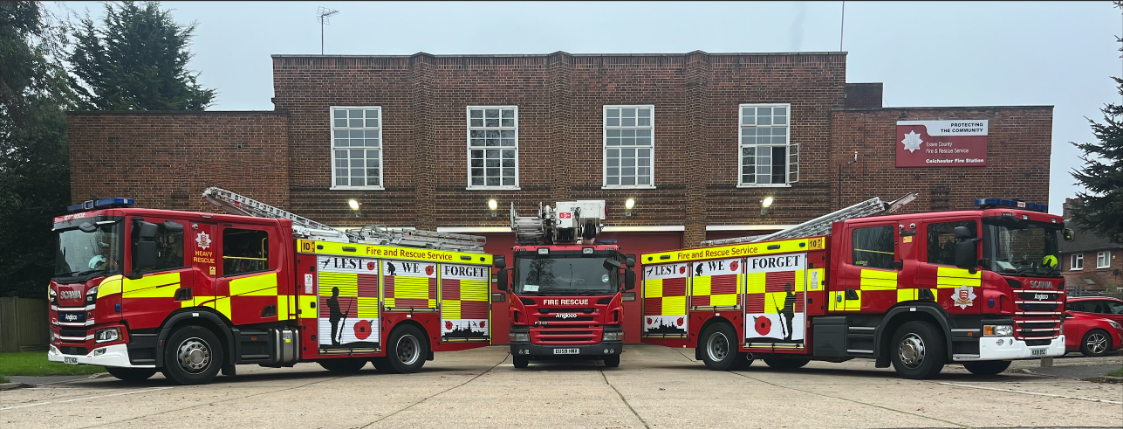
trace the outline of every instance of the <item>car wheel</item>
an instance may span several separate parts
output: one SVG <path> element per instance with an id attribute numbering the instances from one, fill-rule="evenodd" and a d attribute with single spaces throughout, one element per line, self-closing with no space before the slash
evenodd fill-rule
<path id="1" fill-rule="evenodd" d="M 1100 329 L 1093 329 L 1085 334 L 1081 341 L 1080 351 L 1086 356 L 1093 357 L 1104 356 L 1112 349 L 1112 343 L 1108 333 Z"/>
<path id="2" fill-rule="evenodd" d="M 146 380 L 153 376 L 158 371 L 153 368 L 134 368 L 112 367 L 104 367 L 108 373 L 114 377 L 124 381 L 137 382 Z"/>
<path id="3" fill-rule="evenodd" d="M 186 385 L 207 383 L 213 380 L 221 369 L 223 362 L 223 348 L 215 335 L 209 330 L 200 326 L 191 325 L 178 328 L 172 333 L 164 350 L 165 354 L 164 363 L 165 375 L 177 383 Z"/>
<path id="4" fill-rule="evenodd" d="M 890 344 L 890 353 L 893 366 L 898 375 L 904 378 L 915 379 L 924 379 L 936 376 L 942 369 L 946 360 L 946 346 L 943 338 L 932 324 L 924 321 L 910 321 L 901 325 L 896 331 Z"/>
<path id="5" fill-rule="evenodd" d="M 992 376 L 1003 372 L 1011 366 L 1012 362 L 1010 361 L 981 361 L 979 362 L 964 362 L 963 365 L 967 370 L 973 374 L 983 376 Z"/>
<path id="6" fill-rule="evenodd" d="M 715 323 L 706 329 L 700 345 L 703 349 L 702 357 L 705 364 L 709 369 L 724 371 L 732 369 L 738 360 L 746 360 L 738 351 L 738 344 L 735 332 L 728 323 Z"/>

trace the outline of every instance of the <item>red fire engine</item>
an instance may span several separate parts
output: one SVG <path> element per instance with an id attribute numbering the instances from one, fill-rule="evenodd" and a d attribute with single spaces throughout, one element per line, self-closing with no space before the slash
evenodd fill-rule
<path id="1" fill-rule="evenodd" d="M 605 218 L 605 202 L 601 200 L 583 200 L 572 202 L 558 202 L 556 209 L 540 206 L 537 217 L 518 217 L 512 202 L 510 223 L 519 243 L 513 248 L 513 267 L 507 268 L 503 256 L 496 256 L 495 266 L 500 269 L 496 287 L 508 294 L 511 327 L 509 337 L 513 366 L 526 369 L 530 360 L 570 357 L 600 359 L 609 367 L 619 366 L 624 341 L 622 291 L 633 289 L 635 281 L 634 260 L 621 253 L 614 241 L 597 241 L 596 236 L 603 227 L 600 222 Z M 621 290 L 621 272 L 624 286 Z"/>
<path id="2" fill-rule="evenodd" d="M 813 360 L 839 362 L 855 358 L 872 358 L 880 369 L 891 365 L 902 378 L 927 378 L 937 375 L 947 362 L 962 363 L 971 373 L 991 375 L 1004 371 L 1012 360 L 1064 355 L 1063 314 L 1066 288 L 1057 261 L 1059 231 L 1070 241 L 1072 236 L 1060 217 L 1048 214 L 1044 205 L 994 198 L 977 200 L 978 210 L 888 215 L 915 197 L 915 193 L 889 205 L 875 198 L 772 235 L 703 242 L 704 247 L 644 255 L 644 343 L 696 348 L 696 357 L 715 371 L 743 368 L 759 357 L 772 368 L 795 369 Z"/>
<path id="3" fill-rule="evenodd" d="M 355 372 L 370 362 L 381 372 L 406 373 L 418 371 L 434 352 L 482 347 L 490 343 L 490 312 L 489 297 L 492 256 L 482 253 L 484 237 L 419 231 L 395 231 L 375 225 L 344 232 L 219 188 L 208 188 L 203 197 L 236 215 L 133 208 L 133 200 L 121 198 L 100 199 L 69 207 L 70 214 L 55 218 L 53 226 L 59 237 L 55 276 L 49 286 L 52 337 L 48 358 L 57 362 L 105 366 L 110 374 L 125 380 L 144 380 L 161 370 L 167 378 L 183 384 L 209 383 L 219 372 L 234 376 L 236 364 L 256 364 L 269 367 L 290 367 L 299 362 L 316 362 L 330 371 Z"/>

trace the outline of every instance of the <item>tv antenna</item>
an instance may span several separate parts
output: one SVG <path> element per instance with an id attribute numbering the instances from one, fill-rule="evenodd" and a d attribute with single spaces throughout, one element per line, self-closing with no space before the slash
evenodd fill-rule
<path id="1" fill-rule="evenodd" d="M 325 7 L 318 7 L 317 15 L 318 19 L 321 24 L 321 55 L 325 54 L 324 53 L 324 24 L 330 24 L 330 17 L 335 15 L 339 13 L 338 10 L 323 8 Z"/>

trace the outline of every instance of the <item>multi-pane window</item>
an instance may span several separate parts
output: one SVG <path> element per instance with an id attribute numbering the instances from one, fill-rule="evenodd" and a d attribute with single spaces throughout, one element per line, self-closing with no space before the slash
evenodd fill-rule
<path id="1" fill-rule="evenodd" d="M 333 189 L 379 189 L 383 189 L 382 169 L 381 107 L 332 107 L 332 137 Z"/>
<path id="2" fill-rule="evenodd" d="M 1110 268 L 1110 251 L 1101 251 L 1097 253 L 1097 268 Z"/>
<path id="3" fill-rule="evenodd" d="M 516 106 L 470 106 L 468 110 L 468 128 L 469 188 L 518 188 L 518 123 Z"/>
<path id="4" fill-rule="evenodd" d="M 1070 258 L 1070 270 L 1082 270 L 1083 266 L 1083 258 L 1084 260 L 1083 254 L 1079 253 L 1075 254 L 1072 254 Z"/>
<path id="5" fill-rule="evenodd" d="M 653 187 L 653 125 L 654 107 L 650 105 L 642 106 L 604 106 L 604 187 Z"/>
<path id="6" fill-rule="evenodd" d="M 790 104 L 744 104 L 740 105 L 739 120 L 740 128 L 739 132 L 740 162 L 739 186 L 766 186 L 783 185 L 798 182 L 798 146 L 790 143 Z"/>

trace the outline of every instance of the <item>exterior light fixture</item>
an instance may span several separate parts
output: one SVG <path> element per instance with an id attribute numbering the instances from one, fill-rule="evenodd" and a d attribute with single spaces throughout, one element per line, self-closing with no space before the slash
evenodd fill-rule
<path id="1" fill-rule="evenodd" d="M 773 197 L 767 195 L 761 202 L 761 210 L 760 215 L 764 217 L 767 213 L 773 202 Z"/>
<path id="2" fill-rule="evenodd" d="M 361 203 L 360 203 L 355 199 L 351 199 L 347 202 L 351 210 L 354 211 L 356 217 L 360 217 L 360 211 Z"/>
<path id="3" fill-rule="evenodd" d="M 632 216 L 633 214 L 633 210 L 635 206 L 635 200 L 634 198 L 630 198 L 625 201 L 626 216 Z"/>
<path id="4" fill-rule="evenodd" d="M 491 217 L 496 217 L 497 215 L 497 210 L 498 204 L 496 200 L 495 199 L 491 199 L 489 200 L 488 201 L 488 207 L 490 211 Z"/>

